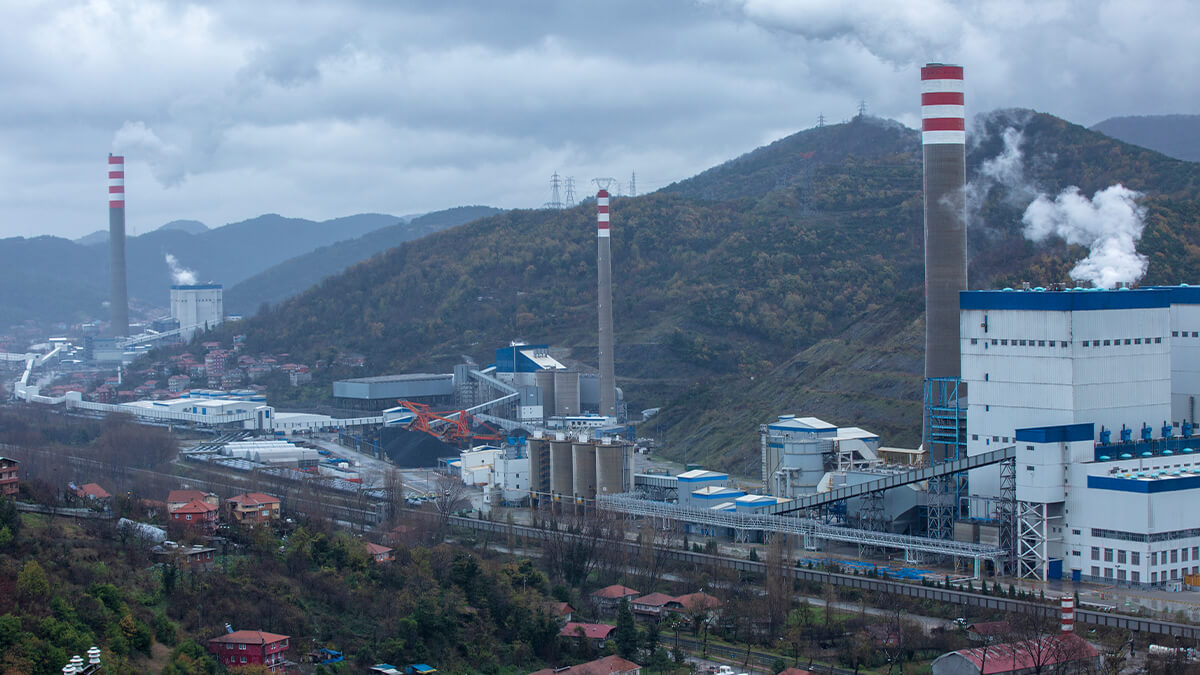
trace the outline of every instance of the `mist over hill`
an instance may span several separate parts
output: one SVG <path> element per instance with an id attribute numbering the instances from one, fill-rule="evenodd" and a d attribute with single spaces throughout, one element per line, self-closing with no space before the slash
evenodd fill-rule
<path id="1" fill-rule="evenodd" d="M 758 459 L 757 425 L 780 413 L 797 413 L 870 428 L 891 444 L 919 443 L 923 321 L 921 154 L 918 133 L 892 122 L 860 116 L 850 122 L 805 130 L 652 194 L 613 201 L 612 233 L 617 375 L 632 409 L 663 407 L 653 426 L 675 456 L 755 475 Z M 319 356 L 340 349 L 366 355 L 370 373 L 448 368 L 466 354 L 488 364 L 493 348 L 515 338 L 568 347 L 581 363 L 594 365 L 596 357 L 594 212 L 585 206 L 563 210 L 510 211 L 411 242 L 364 262 L 239 326 L 253 348 Z M 1145 193 L 1146 227 L 1139 249 L 1150 258 L 1145 283 L 1199 281 L 1200 168 L 1045 115 L 1012 109 L 978 117 L 970 137 L 970 286 L 983 288 L 1068 281 L 1068 272 L 1088 251 L 1056 240 L 1036 245 L 1022 236 L 1022 213 L 1036 191 L 1052 195 L 1076 185 L 1085 196 L 1117 183 Z M 1020 184 L 991 177 L 1006 151 L 1005 130 L 1020 141 Z"/>

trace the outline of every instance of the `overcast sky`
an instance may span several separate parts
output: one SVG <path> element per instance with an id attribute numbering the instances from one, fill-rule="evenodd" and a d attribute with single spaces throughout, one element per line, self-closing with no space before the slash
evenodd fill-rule
<path id="1" fill-rule="evenodd" d="M 0 236 L 78 236 L 107 227 L 106 153 L 127 155 L 128 228 L 140 234 L 173 219 L 198 219 L 212 227 L 270 212 L 318 220 L 367 211 L 404 215 L 471 203 L 530 209 L 550 200 L 550 173 L 575 177 L 577 196 L 594 191 L 592 177 L 615 176 L 625 190 L 634 171 L 639 193 L 653 190 L 825 119 L 847 120 L 864 99 L 870 113 L 914 125 L 919 118 L 919 65 L 932 60 L 965 65 L 968 115 L 1003 107 L 1032 107 L 1087 126 L 1115 115 L 1198 112 L 1196 82 L 1200 2 L 1110 2 L 890 0 L 670 0 L 413 2 L 357 1 L 0 0 L 6 31 L 0 46 L 0 185 Z"/>

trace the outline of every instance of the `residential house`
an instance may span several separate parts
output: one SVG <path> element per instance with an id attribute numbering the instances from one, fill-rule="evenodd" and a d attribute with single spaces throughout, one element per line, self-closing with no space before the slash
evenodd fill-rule
<path id="1" fill-rule="evenodd" d="M 616 655 L 611 655 L 603 658 L 569 667 L 550 669 L 544 669 L 532 672 L 528 675 L 641 675 L 641 666 Z"/>
<path id="2" fill-rule="evenodd" d="M 111 495 L 99 485 L 95 483 L 88 483 L 75 488 L 75 493 L 77 497 L 89 501 L 102 501 L 110 499 Z"/>
<path id="3" fill-rule="evenodd" d="M 601 624 L 569 622 L 559 631 L 559 636 L 579 641 L 590 641 L 596 649 L 603 648 L 604 642 L 608 640 L 617 627 L 607 624 Z"/>
<path id="4" fill-rule="evenodd" d="M 19 461 L 11 458 L 0 457 L 0 495 L 14 496 L 18 493 L 19 487 Z"/>
<path id="5" fill-rule="evenodd" d="M 168 495 L 166 505 L 168 513 L 173 512 L 177 509 L 197 500 L 210 504 L 215 507 L 219 507 L 219 498 L 214 493 L 206 492 L 199 490 L 171 490 Z"/>
<path id="6" fill-rule="evenodd" d="M 693 615 L 698 614 L 705 610 L 710 617 L 714 617 L 721 607 L 723 603 L 717 598 L 701 591 L 676 597 L 673 601 L 667 604 L 666 609 L 682 614 Z"/>
<path id="7" fill-rule="evenodd" d="M 668 612 L 667 605 L 676 601 L 676 598 L 659 592 L 655 592 L 634 599 L 630 604 L 635 615 L 653 620 L 658 620 Z"/>
<path id="8" fill-rule="evenodd" d="M 394 562 L 395 558 L 395 554 L 392 548 L 371 543 L 367 543 L 366 548 L 368 553 L 376 563 Z"/>
<path id="9" fill-rule="evenodd" d="M 210 532 L 215 530 L 218 524 L 219 507 L 206 501 L 195 499 L 182 506 L 170 511 L 170 525 L 193 530 Z"/>
<path id="10" fill-rule="evenodd" d="M 621 585 L 611 585 L 593 592 L 591 596 L 597 612 L 603 613 L 608 612 L 615 612 L 620 605 L 622 599 L 630 601 L 642 594 L 638 591 Z"/>
<path id="11" fill-rule="evenodd" d="M 571 622 L 573 617 L 574 609 L 568 602 L 546 602 L 542 604 L 543 611 L 549 616 L 555 617 L 565 622 Z"/>
<path id="12" fill-rule="evenodd" d="M 164 541 L 163 545 L 155 546 L 151 551 L 154 558 L 157 562 L 173 564 L 178 569 L 193 571 L 210 571 L 215 565 L 216 548 L 201 546 L 183 547 Z"/>
<path id="13" fill-rule="evenodd" d="M 285 665 L 285 655 L 289 645 L 289 636 L 269 633 L 261 631 L 239 630 L 208 640 L 208 651 L 216 656 L 219 662 L 226 667 L 234 667 L 255 664 L 265 665 L 270 672 L 282 672 Z"/>
<path id="14" fill-rule="evenodd" d="M 1074 633 L 1058 634 L 1011 643 L 996 644 L 943 654 L 933 661 L 931 669 L 932 675 L 1024 675 L 1028 673 L 1045 672 L 1098 673 L 1100 666 L 1100 657 L 1098 651 Z"/>
<path id="15" fill-rule="evenodd" d="M 236 522 L 256 523 L 273 521 L 279 519 L 281 502 L 278 498 L 262 493 L 247 493 L 227 499 L 228 512 L 231 519 Z"/>

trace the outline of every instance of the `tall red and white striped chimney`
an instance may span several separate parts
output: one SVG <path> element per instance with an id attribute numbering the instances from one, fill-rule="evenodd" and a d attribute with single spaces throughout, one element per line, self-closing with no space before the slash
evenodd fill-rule
<path id="1" fill-rule="evenodd" d="M 613 315 L 612 303 L 609 195 L 608 191 L 602 188 L 597 192 L 597 238 L 598 296 L 599 380 L 599 415 L 616 418 L 616 402 Z"/>
<path id="2" fill-rule="evenodd" d="M 110 309 L 111 331 L 114 336 L 119 337 L 127 336 L 129 331 L 126 271 L 125 230 L 125 211 L 124 156 L 109 154 L 108 159 L 109 242 L 110 246 Z"/>

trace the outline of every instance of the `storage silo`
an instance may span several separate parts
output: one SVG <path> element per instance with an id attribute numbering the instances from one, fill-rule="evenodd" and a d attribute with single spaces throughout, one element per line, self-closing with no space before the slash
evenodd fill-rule
<path id="1" fill-rule="evenodd" d="M 596 492 L 597 475 L 596 458 L 596 445 L 582 434 L 579 439 L 572 444 L 573 478 L 573 494 L 577 497 L 587 499 L 594 499 Z"/>
<path id="2" fill-rule="evenodd" d="M 581 414 L 579 373 L 571 371 L 555 371 L 554 376 L 554 407 L 556 416 L 575 416 Z"/>
<path id="3" fill-rule="evenodd" d="M 550 440 L 543 437 L 540 432 L 535 432 L 534 436 L 527 439 L 530 475 L 531 481 L 530 488 L 532 493 L 540 493 L 533 496 L 538 497 L 550 492 Z"/>
<path id="4" fill-rule="evenodd" d="M 633 448 L 631 444 L 615 439 L 606 437 L 596 446 L 596 495 L 612 495 L 632 491 Z"/>
<path id="5" fill-rule="evenodd" d="M 550 481 L 549 489 L 553 494 L 573 495 L 572 445 L 563 433 L 559 433 L 554 440 L 550 441 L 549 461 Z"/>
<path id="6" fill-rule="evenodd" d="M 543 413 L 544 417 L 551 417 L 557 414 L 555 410 L 555 371 L 551 370 L 541 370 L 534 373 L 535 385 L 541 389 L 542 397 Z"/>

